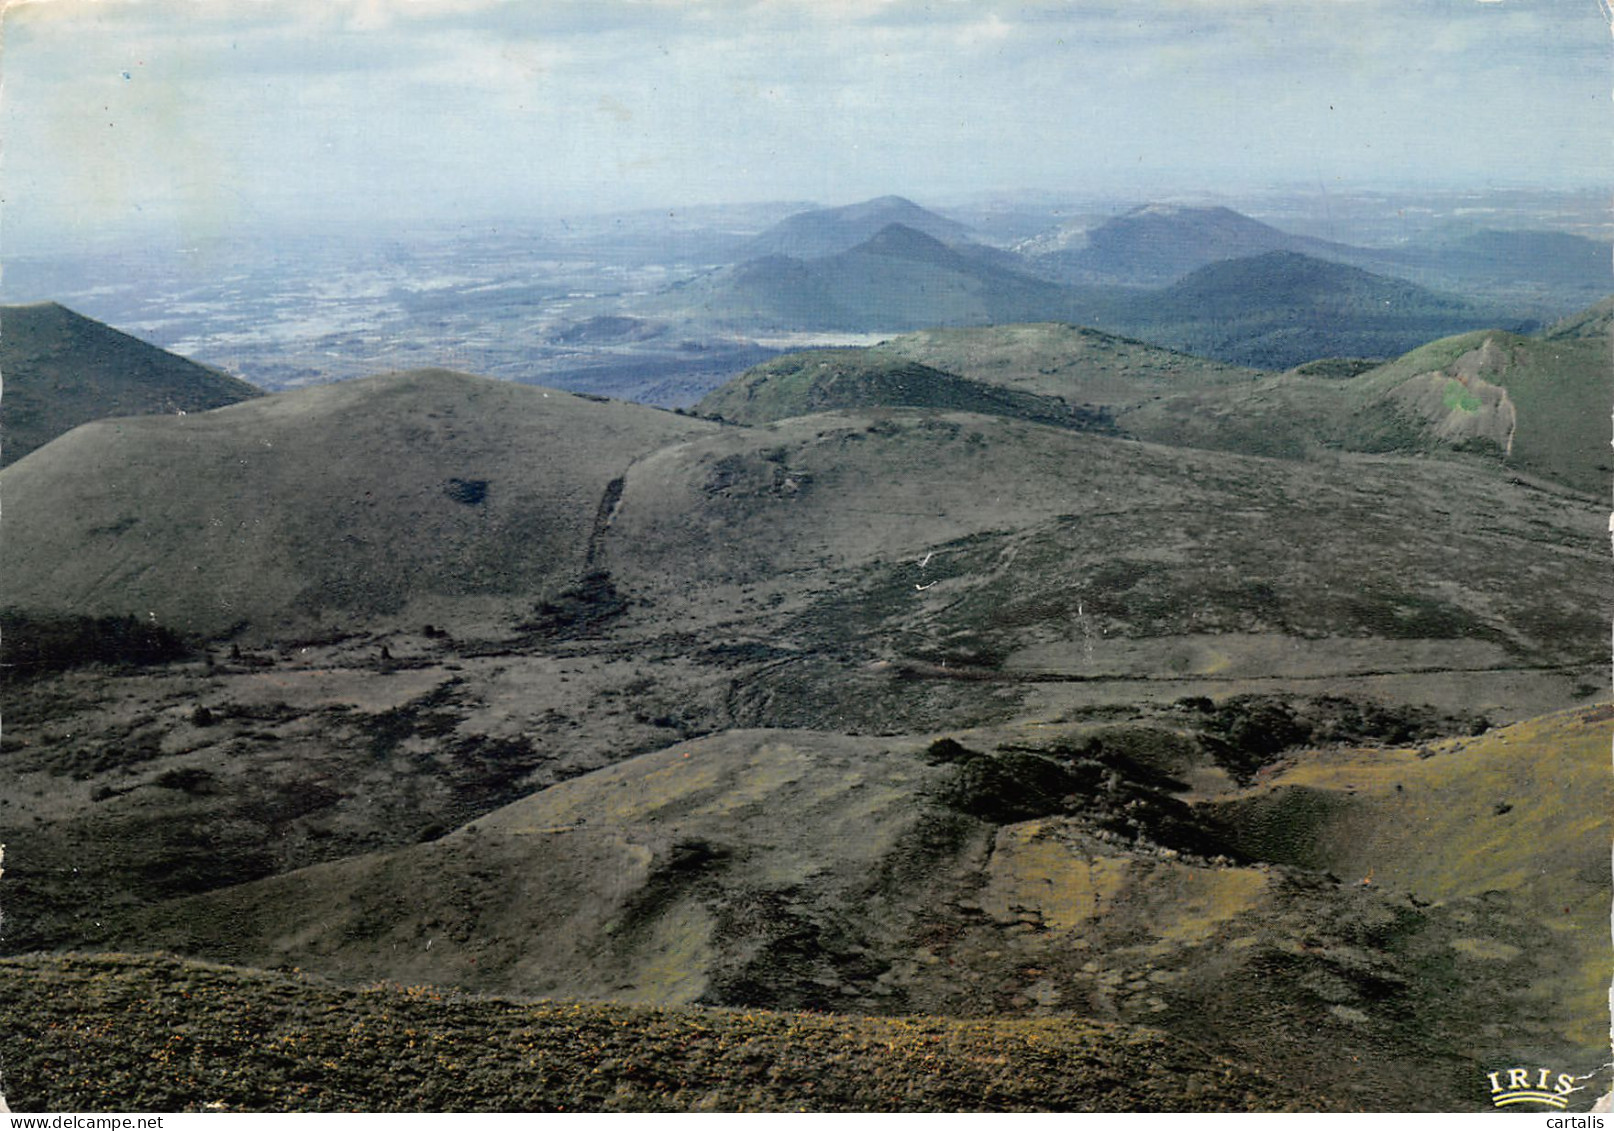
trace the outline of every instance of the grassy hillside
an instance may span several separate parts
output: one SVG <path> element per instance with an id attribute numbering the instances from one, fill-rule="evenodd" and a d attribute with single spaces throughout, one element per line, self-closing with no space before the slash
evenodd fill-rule
<path id="1" fill-rule="evenodd" d="M 1362 461 L 1345 477 L 1308 463 L 1270 465 L 1242 454 L 1299 455 L 1325 448 L 1496 447 L 1485 431 L 1442 439 L 1442 417 L 1421 424 L 1391 369 L 1344 381 L 1290 374 L 1251 382 L 1213 368 L 1209 389 L 1190 366 L 1197 391 L 1116 407 L 1120 428 L 1180 446 L 1154 447 L 994 416 L 905 408 L 785 422 L 754 430 L 435 371 L 313 389 L 204 414 L 91 424 L 1 474 L 13 535 L 0 545 L 10 604 L 42 614 L 137 616 L 171 629 L 217 635 L 243 626 L 262 638 L 449 622 L 494 637 L 590 609 L 619 612 L 633 632 L 706 631 L 711 623 L 798 615 L 843 647 L 867 632 L 892 643 L 856 646 L 870 660 L 903 648 L 935 649 L 948 633 L 989 633 L 1004 656 L 1046 632 L 1071 640 L 1070 611 L 1093 609 L 1114 637 L 1218 631 L 1468 637 L 1534 657 L 1575 652 L 1587 635 L 1574 610 L 1598 607 L 1597 584 L 1575 553 L 1590 553 L 1592 520 L 1567 503 L 1524 501 L 1513 488 L 1436 465 Z M 1542 404 L 1563 435 L 1600 383 L 1592 363 L 1571 383 L 1518 382 L 1490 359 L 1563 355 L 1568 347 L 1506 339 L 1475 357 L 1470 384 L 1439 375 L 1431 412 L 1503 420 L 1492 379 L 1518 386 L 1516 456 L 1568 470 L 1574 449 L 1550 450 L 1529 414 Z M 1508 577 L 1518 555 L 1472 520 L 1447 554 L 1440 550 L 1461 513 L 1528 543 L 1562 582 L 1521 592 Z M 903 382 L 886 363 L 848 370 L 854 399 L 884 399 Z M 1148 388 L 1175 379 L 1173 355 L 1149 354 L 1118 372 Z M 1475 351 L 1457 339 L 1400 363 L 1402 371 L 1461 361 Z M 958 380 L 934 398 L 993 408 L 994 390 Z M 989 602 L 1029 602 L 1023 620 L 1005 625 Z M 1470 391 L 1483 412 L 1443 400 L 1448 386 Z M 1027 392 L 1006 389 L 1003 406 L 1026 413 Z M 1275 560 L 1270 545 L 1305 546 L 1302 556 Z M 611 586 L 582 584 L 596 570 L 612 571 Z"/>
<path id="2" fill-rule="evenodd" d="M 272 634 L 356 625 L 387 617 L 437 619 L 452 605 L 464 614 L 563 586 L 584 571 L 593 523 L 608 485 L 641 453 L 715 427 L 635 405 L 595 403 L 567 394 L 438 371 L 422 371 L 283 394 L 211 413 L 100 422 L 82 427 L 1 476 L 9 535 L 0 549 L 9 605 L 79 614 L 138 615 L 177 630 L 212 635 L 245 627 Z"/>
<path id="3" fill-rule="evenodd" d="M 875 357 L 892 354 L 999 387 L 1104 406 L 1123 432 L 1153 442 L 1294 459 L 1331 451 L 1393 452 L 1472 456 L 1589 494 L 1604 493 L 1612 470 L 1601 415 L 1610 396 L 1607 307 L 1603 302 L 1535 338 L 1490 329 L 1429 342 L 1390 362 L 1377 364 L 1359 358 L 1313 363 L 1282 374 L 1260 374 L 1087 329 L 1045 324 L 931 330 L 899 337 L 870 351 Z"/>
<path id="4" fill-rule="evenodd" d="M 893 409 L 882 419 L 832 413 L 721 433 L 647 457 L 633 468 L 600 559 L 627 589 L 671 608 L 716 601 L 732 616 L 775 593 L 823 592 L 811 623 L 864 661 L 949 648 L 942 641 L 971 639 L 997 662 L 1036 641 L 1138 638 L 1221 631 L 1485 641 L 1522 655 L 1598 654 L 1602 642 L 1585 612 L 1601 606 L 1594 510 L 1566 500 L 1534 499 L 1523 490 L 1434 462 L 1360 461 L 1345 475 L 1319 475 L 1317 467 L 1136 443 L 988 417 Z M 1516 585 L 1521 539 L 1567 586 L 1554 593 Z M 679 570 L 700 547 L 705 559 L 697 587 L 679 583 Z M 1274 556 L 1274 544 L 1301 549 Z"/>
<path id="5" fill-rule="evenodd" d="M 1070 1019 L 972 1022 L 684 1009 L 662 1010 L 582 1003 L 500 1001 L 426 987 L 381 984 L 364 989 L 341 989 L 303 975 L 240 970 L 165 957 L 67 956 L 0 961 L 0 999 L 9 1021 L 0 1038 L 9 1102 L 15 1111 L 800 1111 L 1153 1111 L 1318 1109 L 1327 1100 L 1153 1031 Z"/>
<path id="6" fill-rule="evenodd" d="M 348 428 L 374 479 L 421 501 L 411 510 L 383 501 L 388 521 L 414 535 L 441 507 L 474 515 L 495 505 L 555 506 L 555 542 L 440 539 L 433 550 L 377 532 L 343 561 L 395 583 L 404 612 L 388 617 L 325 609 L 317 627 L 263 583 L 268 555 L 213 578 L 260 603 L 262 628 L 178 662 L 124 671 L 88 663 L 9 684 L 0 795 L 9 826 L 8 946 L 62 945 L 113 914 L 361 853 L 427 842 L 527 793 L 634 755 L 739 726 L 915 734 L 1029 717 L 1061 721 L 1199 695 L 1335 693 L 1509 720 L 1577 701 L 1602 683 L 1608 596 L 1600 509 L 1437 461 L 1346 457 L 1323 465 L 1156 446 L 992 416 L 913 409 L 821 414 L 757 428 L 727 427 L 443 375 L 396 379 L 391 402 L 444 412 L 436 452 L 484 452 L 450 496 L 441 471 L 415 479 L 419 444 Z M 194 545 L 195 515 L 142 504 L 131 527 L 87 541 L 56 574 L 107 577 L 99 599 L 133 603 L 153 593 L 117 572 L 150 547 Z M 331 520 L 328 502 L 309 510 L 285 467 L 252 459 L 278 493 L 178 461 L 170 475 L 200 495 L 210 473 L 232 487 L 214 502 L 275 531 Z M 582 451 L 597 416 L 675 430 L 652 453 Z M 513 589 L 453 598 L 441 572 L 474 546 Z M 544 478 L 514 475 L 524 445 L 573 454 Z M 177 422 L 183 426 L 304 403 L 288 396 Z M 493 411 L 476 426 L 445 414 L 479 395 Z M 361 409 L 387 381 L 345 388 Z M 467 480 L 491 480 L 481 504 L 462 501 Z M 70 437 L 0 479 L 42 466 Z M 522 495 L 570 483 L 572 495 Z M 247 434 L 283 441 L 257 420 Z M 330 458 L 331 442 L 300 459 Z"/>
<path id="7" fill-rule="evenodd" d="M 1603 421 L 1610 390 L 1608 347 L 1604 339 L 1566 334 L 1534 338 L 1498 331 L 1483 331 L 1434 341 L 1395 360 L 1342 380 L 1305 369 L 1225 389 L 1195 390 L 1117 412 L 1117 424 L 1126 432 L 1156 441 L 1296 458 L 1325 449 L 1367 452 L 1409 452 L 1472 457 L 1589 494 L 1605 493 L 1614 464 L 1607 452 L 1607 429 Z"/>
<path id="8" fill-rule="evenodd" d="M 1008 728 L 933 741 L 770 732 L 732 733 L 654 753 L 546 790 L 427 845 L 332 864 L 166 906 L 130 921 L 117 945 L 172 948 L 212 958 L 308 968 L 351 981 L 383 977 L 493 991 L 644 1002 L 978 1016 L 1077 1014 L 1123 1024 L 1153 1025 L 1355 1108 L 1481 1108 L 1480 1069 L 1527 1047 L 1545 1063 L 1591 1064 L 1606 1024 L 1606 856 L 1611 811 L 1605 761 L 1614 712 L 1605 706 L 1419 748 L 1297 754 L 1244 790 L 1202 770 L 1203 751 L 1168 730 Z"/>
<path id="9" fill-rule="evenodd" d="M 1097 407 L 970 380 L 879 351 L 842 349 L 811 351 L 783 356 L 752 368 L 708 395 L 695 407 L 698 412 L 749 425 L 831 410 L 871 407 L 930 407 L 1007 416 L 1051 425 L 1103 429 L 1108 427 L 1106 416 Z"/>
<path id="10" fill-rule="evenodd" d="M 1091 329 L 1062 323 L 1036 323 L 949 329 L 931 329 L 898 336 L 870 352 L 893 355 L 991 385 L 1083 404 L 1124 405 L 1157 395 L 1210 385 L 1233 385 L 1253 381 L 1260 373 Z"/>
<path id="11" fill-rule="evenodd" d="M 1548 329 L 1544 336 L 1550 340 L 1585 338 L 1594 338 L 1606 341 L 1614 324 L 1614 296 L 1604 299 L 1585 310 L 1561 320 Z"/>
<path id="12" fill-rule="evenodd" d="M 1601 911 L 1608 880 L 1600 874 L 1611 820 L 1611 785 L 1603 771 L 1614 726 L 1614 707 L 1601 705 L 1547 715 L 1479 736 L 1437 742 L 1420 749 L 1315 752 L 1288 760 L 1265 777 L 1262 785 L 1228 804 L 1260 815 L 1238 821 L 1239 839 L 1249 850 L 1354 877 L 1372 875 L 1374 884 L 1440 901 L 1502 890 L 1538 904 L 1544 921 L 1565 931 L 1564 918 Z M 1323 792 L 1349 796 L 1335 807 L 1311 807 L 1305 798 Z M 1589 969 L 1577 992 L 1606 994 L 1606 982 Z M 1582 998 L 1584 1022 L 1594 1022 L 1597 1002 Z"/>
<path id="13" fill-rule="evenodd" d="M 1456 968 L 1418 992 L 1433 1000 L 1442 982 L 1466 981 L 1462 1005 L 1444 1019 L 1455 1033 L 1470 1018 L 1474 1047 L 1547 1049 L 1566 1063 L 1598 1063 L 1592 1050 L 1607 1041 L 1608 967 L 1606 929 L 1609 899 L 1608 854 L 1614 805 L 1607 767 L 1614 708 L 1604 705 L 1539 718 L 1476 738 L 1450 740 L 1417 749 L 1318 753 L 1296 760 L 1221 809 L 1242 850 L 1330 871 L 1364 886 L 1442 908 L 1475 910 L 1478 914 L 1453 916 L 1460 927 L 1443 957 Z"/>
<path id="14" fill-rule="evenodd" d="M 514 602 L 482 632 L 427 637 L 418 625 L 333 643 L 292 636 L 280 648 L 213 649 L 214 666 L 116 677 L 93 670 L 12 693 L 4 790 L 20 825 L 12 840 L 14 907 L 52 916 L 81 890 L 96 901 L 161 898 L 435 835 L 527 790 L 638 752 L 736 725 L 917 733 L 1026 715 L 1055 719 L 1109 705 L 1261 689 L 1345 691 L 1510 719 L 1587 694 L 1600 683 L 1608 594 L 1599 509 L 1434 461 L 1362 460 L 1328 467 L 1153 446 L 983 416 L 892 409 L 880 416 L 820 415 L 756 429 L 724 428 L 645 456 L 626 475 L 592 562 L 608 579 Z M 53 869 L 69 855 L 77 873 Z"/>
<path id="15" fill-rule="evenodd" d="M 291 962 L 346 978 L 394 978 L 527 994 L 678 1004 L 697 1002 L 831 1009 L 881 992 L 900 1003 L 900 987 L 876 984 L 885 962 L 860 962 L 844 952 L 861 938 L 868 946 L 903 929 L 945 879 L 960 842 L 984 849 L 986 825 L 940 806 L 913 806 L 950 775 L 914 756 L 914 740 L 896 743 L 822 735 L 740 731 L 683 744 L 564 782 L 505 807 L 446 837 L 390 853 L 352 858 L 171 905 L 162 919 L 137 920 L 123 935 L 127 941 L 263 967 Z M 795 815 L 784 827 L 772 821 L 782 804 Z M 907 891 L 888 890 L 884 884 L 901 872 Z M 799 970 L 776 970 L 782 950 Z"/>
<path id="16" fill-rule="evenodd" d="M 0 307 L 0 372 L 4 373 L 5 389 L 0 408 L 0 466 L 11 463 L 82 423 L 102 418 L 204 411 L 263 395 L 249 384 L 168 353 L 52 303 Z"/>
<path id="17" fill-rule="evenodd" d="M 1614 464 L 1609 454 L 1608 429 L 1603 420 L 1614 385 L 1607 339 L 1600 336 L 1528 338 L 1493 331 L 1434 342 L 1357 379 L 1350 391 L 1357 401 L 1387 396 L 1405 416 L 1424 415 L 1420 422 L 1433 439 L 1486 440 L 1503 455 L 1507 466 L 1593 494 L 1606 494 Z M 1482 418 L 1489 403 L 1499 404 L 1499 419 L 1487 427 Z"/>

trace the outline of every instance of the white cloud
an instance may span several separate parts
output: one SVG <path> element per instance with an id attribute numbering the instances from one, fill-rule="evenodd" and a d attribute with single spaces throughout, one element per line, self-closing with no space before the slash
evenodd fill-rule
<path id="1" fill-rule="evenodd" d="M 1485 176 L 1505 143 L 1511 176 L 1594 180 L 1606 168 L 1608 124 L 1567 107 L 1608 103 L 1610 36 L 1594 0 L 1314 0 L 1155 0 L 1151 3 L 982 0 L 415 0 L 56 0 L 7 10 L 5 100 L 0 105 L 8 227 L 70 216 L 115 219 L 135 207 L 376 211 L 376 182 L 417 203 L 452 198 L 461 207 L 583 207 L 777 196 L 846 199 L 860 193 L 962 191 L 978 183 L 1053 188 L 1147 167 L 1201 186 L 1213 178 Z"/>

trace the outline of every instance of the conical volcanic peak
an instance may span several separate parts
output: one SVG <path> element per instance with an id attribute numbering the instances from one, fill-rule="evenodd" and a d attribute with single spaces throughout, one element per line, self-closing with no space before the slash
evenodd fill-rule
<path id="1" fill-rule="evenodd" d="M 0 465 L 12 463 L 79 424 L 102 418 L 204 411 L 263 395 L 256 387 L 150 345 L 52 302 L 0 308 L 0 372 L 4 378 L 4 396 L 0 403 Z"/>

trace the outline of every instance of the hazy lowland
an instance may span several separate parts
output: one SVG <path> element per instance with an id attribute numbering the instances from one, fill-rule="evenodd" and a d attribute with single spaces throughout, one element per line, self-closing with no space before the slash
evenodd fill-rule
<path id="1" fill-rule="evenodd" d="M 1608 508 L 1611 248 L 1605 201 L 1567 193 L 1436 193 L 1189 203 L 1009 200 L 933 209 L 894 195 L 830 209 L 799 202 L 333 238 L 323 233 L 8 257 L 0 322 L 4 916 L 0 929 L 1 1083 L 12 1106 L 40 1109 L 1484 1110 L 1484 1073 L 1521 1064 L 1586 1073 L 1569 1111 L 1607 1090 L 1610 752 Z"/>

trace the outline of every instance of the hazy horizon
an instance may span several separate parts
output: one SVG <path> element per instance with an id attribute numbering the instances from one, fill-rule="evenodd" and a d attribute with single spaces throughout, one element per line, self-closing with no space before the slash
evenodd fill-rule
<path id="1" fill-rule="evenodd" d="M 676 4 L 657 0 L 516 4 L 492 0 L 148 1 L 32 0 L 6 9 L 1 223 L 8 250 L 67 245 L 119 231 L 175 232 L 202 238 L 243 229 L 341 225 L 376 227 L 444 218 L 545 217 L 757 201 L 810 201 L 829 206 L 896 192 L 926 204 L 1016 192 L 1062 196 L 1236 194 L 1274 185 L 1584 189 L 1609 182 L 1610 29 L 1596 0 L 1352 0 L 1300 6 L 1268 0 L 1164 0 L 1150 5 L 774 1 Z"/>

